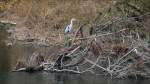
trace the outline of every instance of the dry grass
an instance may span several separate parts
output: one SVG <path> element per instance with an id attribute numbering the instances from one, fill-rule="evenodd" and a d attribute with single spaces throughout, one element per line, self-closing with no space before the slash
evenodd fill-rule
<path id="1" fill-rule="evenodd" d="M 23 25 L 24 26 L 27 26 L 24 28 L 29 29 L 32 38 L 41 39 L 47 40 L 49 43 L 59 43 L 63 41 L 63 32 L 64 28 L 68 23 L 69 20 L 74 17 L 78 19 L 78 23 L 77 21 L 74 27 L 78 29 L 79 23 L 85 23 L 90 22 L 90 23 L 94 21 L 96 16 L 100 13 L 102 12 L 103 14 L 107 12 L 105 11 L 110 11 L 105 9 L 108 5 L 109 6 L 113 4 L 111 2 L 114 0 L 2 0 L 4 1 L 0 1 L 0 7 L 1 7 L 0 11 L 4 11 L 6 14 L 3 16 L 7 19 L 12 20 L 16 20 L 19 22 L 19 26 L 17 28 L 21 29 Z M 112 20 L 113 20 L 113 17 L 129 15 L 133 11 L 141 12 L 149 10 L 149 4 L 146 4 L 150 1 L 148 0 L 138 0 L 140 1 L 132 0 L 119 0 L 121 4 L 122 3 L 131 2 L 135 7 L 135 8 L 130 7 L 125 4 L 120 6 L 118 3 L 118 9 L 116 10 L 112 9 L 113 13 L 109 14 L 107 14 L 108 18 L 103 17 L 103 16 L 100 18 L 105 19 L 107 20 L 105 21 Z M 147 32 L 147 36 L 150 34 L 146 31 L 150 30 L 147 28 L 143 29 L 139 29 L 143 31 L 139 33 L 143 33 Z M 150 25 L 146 23 L 144 23 L 147 25 Z M 87 28 L 83 30 L 86 31 Z M 119 12 L 118 11 L 119 9 L 121 11 Z M 102 22 L 101 24 L 104 23 L 106 22 Z M 146 21 L 144 22 L 148 22 L 150 21 Z M 122 12 L 125 12 L 123 13 L 119 13 Z M 89 24 L 88 28 L 90 26 Z"/>
<path id="2" fill-rule="evenodd" d="M 35 0 L 8 0 L 8 1 L 4 3 L 8 4 L 2 7 L 4 7 L 3 10 L 8 13 L 4 16 L 8 18 L 6 19 L 15 20 L 17 19 L 15 18 L 19 18 L 19 23 L 20 21 L 22 26 L 23 25 L 27 26 L 27 28 L 31 29 L 34 37 L 35 38 L 39 37 L 51 40 L 57 41 L 61 42 L 59 41 L 62 39 L 56 39 L 57 36 L 59 38 L 59 37 L 63 32 L 63 30 L 66 25 L 71 18 L 77 18 L 79 24 L 79 21 L 83 23 L 93 21 L 96 16 L 100 13 L 105 5 L 108 4 L 109 0 L 104 0 L 106 1 L 100 0 Z M 79 26 L 78 25 L 77 23 L 75 27 Z M 21 17 L 21 22 L 20 20 Z M 55 38 L 53 38 L 54 36 Z"/>

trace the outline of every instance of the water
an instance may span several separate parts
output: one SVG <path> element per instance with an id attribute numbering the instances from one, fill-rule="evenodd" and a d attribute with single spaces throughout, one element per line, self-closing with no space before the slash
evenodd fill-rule
<path id="1" fill-rule="evenodd" d="M 0 73 L 0 84 L 148 84 L 149 80 L 133 80 L 125 79 L 127 80 L 119 79 L 115 79 L 105 78 L 101 76 L 90 75 L 88 74 L 84 75 L 74 74 L 58 73 L 49 73 L 43 72 L 33 73 L 17 72 L 11 73 L 13 72 L 9 72 L 7 73 Z"/>
<path id="2" fill-rule="evenodd" d="M 31 45 L 19 45 L 19 44 L 12 46 L 8 46 L 10 47 L 5 46 L 6 33 L 4 30 L 0 30 L 0 84 L 149 84 L 150 80 L 148 79 L 143 80 L 129 79 L 124 80 L 122 79 L 112 79 L 108 77 L 92 75 L 93 74 L 75 74 L 61 73 L 57 73 L 39 72 L 34 73 L 16 72 L 11 72 L 12 67 L 14 66 L 18 58 L 25 56 L 30 56 L 35 50 L 39 50 Z M 42 47 L 43 48 L 38 48 L 44 50 L 49 51 L 48 48 Z M 45 53 L 47 53 L 46 51 Z"/>

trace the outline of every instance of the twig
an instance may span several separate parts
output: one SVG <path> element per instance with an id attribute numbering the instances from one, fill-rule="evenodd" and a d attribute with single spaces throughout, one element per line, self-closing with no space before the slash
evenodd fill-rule
<path id="1" fill-rule="evenodd" d="M 65 56 L 70 56 L 71 55 L 77 50 L 81 47 L 79 46 L 73 50 L 68 54 Z"/>
<path id="2" fill-rule="evenodd" d="M 95 67 L 98 62 L 100 58 L 100 55 L 96 60 L 96 62 L 90 67 L 86 69 L 87 70 L 80 72 L 82 73 L 86 72 Z"/>
<path id="3" fill-rule="evenodd" d="M 57 72 L 71 72 L 79 74 L 81 73 L 78 71 L 67 69 L 57 70 L 59 69 L 52 69 L 54 70 L 50 70 L 48 71 Z M 47 71 L 46 69 L 45 71 Z"/>
<path id="4" fill-rule="evenodd" d="M 124 58 L 129 55 L 131 52 L 136 49 L 136 47 L 129 51 L 128 53 L 125 54 L 125 55 L 118 59 L 118 61 L 113 64 L 113 66 L 115 66 L 113 69 L 115 69 L 117 66 L 114 65 L 119 65 L 124 62 L 119 63 Z M 119 63 L 119 64 L 118 63 Z"/>
<path id="5" fill-rule="evenodd" d="M 88 39 L 97 38 L 103 36 L 111 35 L 117 33 L 127 30 L 128 29 L 123 29 L 121 30 L 120 30 L 116 32 L 110 33 L 102 34 L 95 36 L 97 35 L 88 36 L 90 37 L 81 38 L 77 38 L 77 40 Z"/>
<path id="6" fill-rule="evenodd" d="M 96 64 L 90 60 L 86 58 L 84 58 L 86 61 L 102 69 L 106 71 L 107 71 L 107 69 L 97 64 Z"/>

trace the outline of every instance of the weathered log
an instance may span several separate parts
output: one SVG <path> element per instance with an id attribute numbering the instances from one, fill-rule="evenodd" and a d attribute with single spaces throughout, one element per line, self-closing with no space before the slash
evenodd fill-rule
<path id="1" fill-rule="evenodd" d="M 22 68 L 15 70 L 11 70 L 14 72 L 23 72 L 21 71 L 26 72 L 32 73 L 33 72 L 43 71 L 44 69 L 44 67 L 42 66 L 39 66 L 35 67 L 28 67 Z"/>
<path id="2" fill-rule="evenodd" d="M 19 60 L 15 66 L 14 70 L 18 70 L 19 69 L 27 67 L 26 66 L 24 62 L 20 61 Z"/>

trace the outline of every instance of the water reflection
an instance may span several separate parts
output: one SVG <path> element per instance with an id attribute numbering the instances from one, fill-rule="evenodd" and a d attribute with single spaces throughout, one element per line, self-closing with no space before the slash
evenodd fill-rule
<path id="1" fill-rule="evenodd" d="M 48 73 L 44 72 L 32 73 L 28 74 L 30 73 L 19 72 L 19 73 L 14 72 L 16 73 L 0 73 L 0 83 L 3 84 L 149 84 L 149 80 L 133 80 L 125 79 L 127 80 L 119 79 L 115 79 L 105 78 L 101 76 L 89 75 L 90 74 L 85 75 L 73 74 L 57 73 Z"/>
<path id="2" fill-rule="evenodd" d="M 5 42 L 6 34 L 5 30 L 0 30 L 0 72 L 3 71 L 8 71 L 8 70 L 10 66 L 9 67 L 10 62 L 9 64 L 10 60 L 9 62 L 10 59 L 6 56 L 8 55 L 7 48 L 5 45 Z M 1 28 L 0 27 L 0 29 L 1 29 Z"/>

